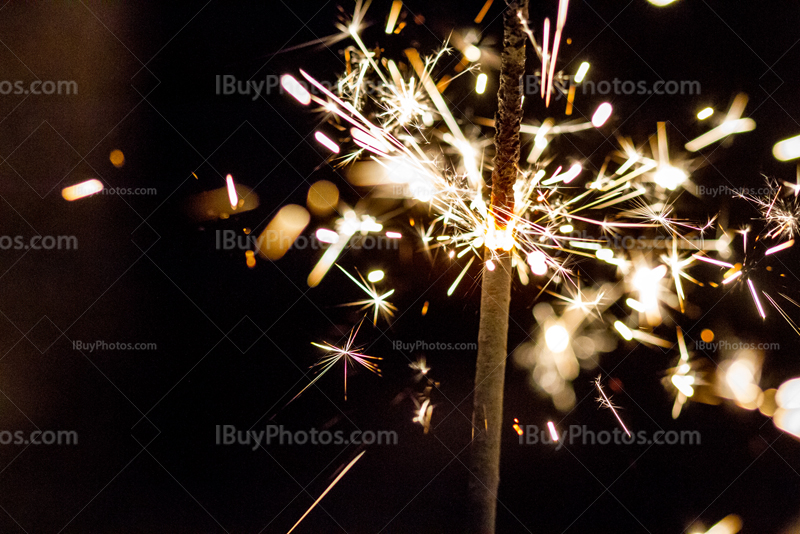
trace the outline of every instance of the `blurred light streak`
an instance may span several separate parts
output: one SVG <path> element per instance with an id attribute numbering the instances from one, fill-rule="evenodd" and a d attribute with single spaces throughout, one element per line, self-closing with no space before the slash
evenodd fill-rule
<path id="1" fill-rule="evenodd" d="M 488 80 L 488 76 L 484 73 L 480 73 L 477 78 L 476 83 L 476 88 L 475 90 L 477 94 L 482 94 L 485 92 Z"/>
<path id="2" fill-rule="evenodd" d="M 593 126 L 597 128 L 601 127 L 608 119 L 611 115 L 613 109 L 610 103 L 606 102 L 600 104 L 595 112 L 592 117 L 591 121 Z"/>
<path id="3" fill-rule="evenodd" d="M 318 130 L 315 134 L 315 139 L 321 144 L 330 150 L 330 151 L 338 154 L 341 151 L 338 145 L 323 133 Z"/>
<path id="4" fill-rule="evenodd" d="M 574 83 L 581 83 L 584 79 L 591 65 L 587 62 L 582 62 L 579 67 L 574 77 Z"/>
<path id="5" fill-rule="evenodd" d="M 103 190 L 103 183 L 96 179 L 92 179 L 67 187 L 62 190 L 62 197 L 69 202 L 95 194 Z"/>
<path id="6" fill-rule="evenodd" d="M 704 120 L 710 117 L 714 114 L 714 110 L 710 107 L 706 107 L 697 114 L 697 118 L 700 120 Z"/>
<path id="7" fill-rule="evenodd" d="M 229 201 L 232 209 L 234 210 L 238 207 L 239 200 L 231 174 L 226 175 L 226 183 Z"/>
<path id="8" fill-rule="evenodd" d="M 402 7 L 402 0 L 394 0 L 391 7 L 386 26 L 385 31 L 386 34 L 390 34 L 393 33 L 395 25 L 397 21 L 401 11 Z"/>
<path id="9" fill-rule="evenodd" d="M 281 85 L 287 92 L 299 102 L 304 105 L 308 105 L 311 101 L 311 96 L 307 89 L 296 79 L 292 75 L 285 74 L 280 78 Z"/>
<path id="10" fill-rule="evenodd" d="M 325 496 L 353 466 L 364 454 L 367 450 L 364 450 L 355 457 L 342 471 L 325 490 L 320 496 L 286 534 L 290 534 Z"/>
<path id="11" fill-rule="evenodd" d="M 548 421 L 547 424 L 551 437 L 551 439 L 555 442 L 559 441 L 559 438 L 558 433 L 552 421 Z"/>
<path id="12" fill-rule="evenodd" d="M 783 140 L 775 144 L 773 148 L 773 156 L 780 161 L 788 161 L 800 157 L 800 135 Z"/>
<path id="13" fill-rule="evenodd" d="M 280 209 L 261 234 L 256 242 L 257 252 L 267 259 L 274 261 L 283 257 L 308 224 L 310 220 L 310 216 L 307 210 L 300 205 L 289 204 Z"/>

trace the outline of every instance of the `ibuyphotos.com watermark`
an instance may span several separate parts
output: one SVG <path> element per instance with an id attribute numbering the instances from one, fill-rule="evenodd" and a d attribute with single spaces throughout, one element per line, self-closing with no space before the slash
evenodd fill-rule
<path id="1" fill-rule="evenodd" d="M 135 188 L 113 187 L 105 187 L 98 193 L 104 195 L 127 196 L 152 196 L 157 195 L 157 188 Z"/>
<path id="2" fill-rule="evenodd" d="M 409 342 L 398 340 L 392 340 L 392 346 L 394 350 L 403 352 L 422 351 L 473 351 L 477 350 L 477 343 L 460 343 L 438 342 L 429 342 L 422 340 L 411 341 Z"/>
<path id="3" fill-rule="evenodd" d="M 574 84 L 577 90 L 585 95 L 655 95 L 659 96 L 690 95 L 701 95 L 701 83 L 696 80 L 621 80 L 617 78 L 610 80 L 584 80 L 576 85 L 571 76 L 566 76 L 561 79 L 561 85 L 567 88 Z M 215 78 L 215 94 L 226 96 L 246 96 L 254 100 L 274 94 L 284 94 L 285 90 L 282 84 L 280 75 L 268 75 L 258 79 L 238 79 L 236 75 L 228 74 L 223 75 L 217 74 Z M 388 92 L 386 87 L 380 80 L 363 79 L 360 89 L 360 94 L 376 96 Z M 524 93 L 529 96 L 540 93 L 541 79 L 539 75 L 525 75 L 524 80 Z M 338 93 L 339 80 L 330 80 L 318 79 L 317 82 L 328 91 Z M 295 82 L 305 88 L 309 93 L 324 96 L 323 92 L 318 87 L 300 79 Z M 556 99 L 562 98 L 561 92 L 557 91 L 553 94 Z"/>
<path id="4" fill-rule="evenodd" d="M 99 340 L 92 342 L 86 342 L 79 340 L 72 340 L 72 346 L 73 350 L 92 352 L 97 351 L 118 351 L 141 350 L 157 350 L 157 343 L 137 343 L 115 342 L 108 342 L 103 340 Z"/>
<path id="5" fill-rule="evenodd" d="M 28 432 L 20 430 L 14 431 L 0 430 L 0 445 L 78 445 L 78 435 L 76 431 L 72 431 L 58 430 L 59 431 L 47 430 L 44 431 L 38 430 Z"/>
<path id="6" fill-rule="evenodd" d="M 733 341 L 722 340 L 713 342 L 696 341 L 696 349 L 707 352 L 728 351 L 750 350 L 759 351 L 775 351 L 780 350 L 780 343 L 776 342 L 752 343 Z"/>
<path id="7" fill-rule="evenodd" d="M 243 235 L 233 230 L 216 230 L 215 237 L 215 246 L 217 250 L 257 250 L 261 248 L 272 249 L 271 248 L 324 250 L 331 246 L 331 242 L 321 240 L 314 235 L 310 236 L 301 235 L 296 237 L 290 232 L 268 230 L 257 236 L 252 234 Z M 367 235 L 354 235 L 349 239 L 347 247 L 351 249 L 376 250 L 398 250 L 400 245 L 400 239 L 391 238 L 381 235 Z"/>
<path id="8" fill-rule="evenodd" d="M 583 80 L 579 84 L 575 84 L 571 76 L 562 82 L 567 87 L 576 86 L 576 91 L 586 95 L 647 95 L 666 96 L 701 95 L 701 83 L 696 80 L 659 80 L 655 81 L 639 80 L 621 80 L 617 78 L 610 80 Z M 539 75 L 525 75 L 524 80 L 524 91 L 526 95 L 534 95 L 540 93 L 541 87 L 541 80 Z M 554 95 L 557 100 L 563 96 L 557 90 Z"/>
<path id="9" fill-rule="evenodd" d="M 660 430 L 652 433 L 644 430 L 634 432 L 629 435 L 619 428 L 609 431 L 605 430 L 599 431 L 589 430 L 586 425 L 572 425 L 558 434 L 558 440 L 554 440 L 548 428 L 541 428 L 536 425 L 519 425 L 522 432 L 518 439 L 519 445 L 552 445 L 558 450 L 565 446 L 582 445 L 652 445 L 660 446 L 667 445 L 701 445 L 701 435 L 699 431 L 690 431 L 686 430 L 678 431 L 671 430 L 667 431 Z"/>
<path id="10" fill-rule="evenodd" d="M 713 186 L 706 186 L 700 185 L 697 189 L 700 196 L 712 197 L 721 196 L 768 196 L 775 193 L 775 189 L 768 187 L 753 188 L 743 187 Z"/>
<path id="11" fill-rule="evenodd" d="M 73 80 L 59 80 L 55 81 L 51 80 L 37 80 L 30 82 L 19 80 L 12 81 L 8 80 L 0 80 L 0 95 L 69 95 L 78 95 L 78 84 Z"/>
<path id="12" fill-rule="evenodd" d="M 0 235 L 0 250 L 78 250 L 78 240 L 76 236 L 58 235 L 59 236 L 47 235 L 35 235 L 30 237 L 21 235 Z"/>
<path id="13" fill-rule="evenodd" d="M 313 429 L 307 430 L 286 430 L 283 425 L 267 425 L 265 430 L 237 430 L 235 425 L 215 425 L 215 445 L 231 445 L 248 446 L 255 450 L 262 446 L 325 445 L 398 445 L 398 434 L 394 431 L 355 430 L 348 432 L 339 430 L 333 431 Z"/>

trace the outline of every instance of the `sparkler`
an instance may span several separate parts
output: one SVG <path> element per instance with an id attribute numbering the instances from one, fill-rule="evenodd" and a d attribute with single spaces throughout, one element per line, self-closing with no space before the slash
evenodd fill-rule
<path id="1" fill-rule="evenodd" d="M 800 335 L 800 329 L 772 295 L 758 289 L 755 266 L 765 257 L 779 254 L 792 247 L 800 225 L 799 185 L 774 182 L 769 197 L 744 197 L 761 211 L 765 232 L 749 244 L 747 231 L 741 232 L 745 254 L 741 263 L 728 262 L 730 238 L 724 227 L 718 240 L 703 240 L 701 236 L 715 224 L 715 216 L 700 224 L 674 216 L 675 191 L 692 189 L 692 162 L 667 144 L 667 123 L 659 123 L 648 145 L 618 136 L 619 148 L 607 156 L 598 171 L 587 160 L 572 160 L 553 150 L 553 139 L 604 126 L 613 111 L 607 102 L 598 107 L 591 120 L 560 123 L 553 117 L 520 126 L 524 144 L 530 145 L 526 165 L 519 170 L 512 209 L 490 213 L 484 177 L 491 169 L 490 140 L 465 127 L 442 94 L 460 74 L 481 68 L 474 94 L 482 94 L 488 79 L 487 67 L 470 65 L 492 51 L 470 39 L 453 39 L 464 58 L 456 72 L 439 73 L 439 60 L 451 52 L 447 44 L 427 59 L 415 48 L 406 48 L 400 57 L 387 57 L 367 48 L 360 36 L 368 3 L 359 2 L 351 21 L 340 24 L 341 37 L 354 43 L 345 50 L 346 72 L 331 90 L 307 72 L 282 77 L 282 87 L 302 105 L 314 105 L 340 133 L 336 142 L 319 130 L 315 135 L 354 186 L 371 187 L 371 196 L 354 208 L 339 205 L 334 230 L 320 229 L 320 240 L 330 244 L 309 276 L 309 286 L 317 286 L 354 236 L 382 231 L 382 223 L 391 217 L 371 215 L 369 198 L 404 200 L 404 210 L 419 205 L 430 217 L 410 220 L 425 252 L 441 251 L 461 269 L 446 293 L 453 296 L 478 259 L 479 270 L 497 268 L 496 251 L 508 251 L 519 282 L 552 296 L 566 306 L 560 317 L 552 309 L 539 323 L 538 342 L 516 350 L 520 364 L 531 369 L 533 381 L 550 395 L 558 407 L 567 409 L 575 399 L 570 384 L 582 367 L 591 367 L 594 356 L 612 345 L 599 334 L 615 330 L 624 339 L 670 348 L 671 343 L 654 330 L 673 321 L 667 314 L 688 312 L 691 286 L 705 286 L 704 278 L 689 272 L 703 264 L 726 269 L 721 285 L 747 285 L 758 315 L 765 319 L 764 298 Z M 540 44 L 526 19 L 519 19 L 541 62 L 541 96 L 548 106 L 553 90 L 563 91 L 556 65 L 569 2 L 561 0 L 553 27 L 545 20 Z M 748 97 L 740 93 L 716 127 L 681 147 L 690 154 L 733 135 L 753 130 L 756 122 L 743 116 Z M 681 357 L 668 382 L 679 392 L 673 411 L 675 417 L 696 383 L 681 329 L 677 329 Z M 397 309 L 386 300 L 395 290 L 383 293 L 339 267 L 368 297 L 348 304 L 371 310 L 374 325 L 380 315 L 388 320 Z M 582 291 L 578 277 L 578 257 L 614 267 L 619 286 L 601 286 Z M 432 407 L 428 398 L 416 399 L 414 422 L 427 427 Z M 402 3 L 394 1 L 384 31 L 398 34 Z M 623 297 L 631 316 L 623 318 L 608 316 L 605 309 Z M 636 231 L 638 248 L 608 246 L 606 240 L 630 237 Z M 598 379 L 595 383 L 602 400 L 630 435 Z M 793 139 L 775 150 L 781 157 L 794 155 Z M 494 120 L 474 116 L 471 122 L 481 128 L 494 128 Z M 573 82 L 580 83 L 588 74 L 589 64 L 582 61 Z M 492 3 L 488 0 L 475 21 L 482 20 Z M 759 255 L 751 248 L 772 239 Z M 697 118 L 707 120 L 714 110 L 703 110 Z M 340 355 L 351 349 L 327 348 Z M 484 262 L 484 247 L 494 253 Z M 386 232 L 388 238 L 400 238 L 400 233 Z M 569 108 L 575 95 L 570 86 Z M 781 292 L 778 297 L 797 304 Z M 605 326 L 593 330 L 595 321 Z"/>

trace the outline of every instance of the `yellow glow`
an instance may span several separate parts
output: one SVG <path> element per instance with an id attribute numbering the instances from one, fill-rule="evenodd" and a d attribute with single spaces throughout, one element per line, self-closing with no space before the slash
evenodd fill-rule
<path id="1" fill-rule="evenodd" d="M 561 324 L 552 324 L 545 332 L 545 341 L 548 348 L 553 352 L 561 353 L 568 347 L 570 339 L 568 331 Z"/>
<path id="2" fill-rule="evenodd" d="M 329 229 L 321 228 L 316 231 L 316 236 L 319 241 L 323 243 L 333 244 L 339 242 L 339 237 L 338 233 Z"/>
<path id="3" fill-rule="evenodd" d="M 615 328 L 623 338 L 627 341 L 633 340 L 633 334 L 629 328 L 626 325 L 619 321 L 615 321 L 614 325 Z"/>
<path id="4" fill-rule="evenodd" d="M 372 283 L 376 283 L 384 279 L 385 275 L 384 271 L 380 270 L 374 270 L 369 272 L 367 276 L 367 280 Z"/>
<path id="5" fill-rule="evenodd" d="M 725 379 L 739 405 L 750 405 L 757 399 L 761 389 L 754 383 L 755 378 L 755 374 L 752 362 L 744 359 L 737 359 L 729 366 L 725 375 Z"/>
<path id="6" fill-rule="evenodd" d="M 484 73 L 480 73 L 477 78 L 476 85 L 476 93 L 481 94 L 485 92 L 488 80 L 488 76 Z"/>
<path id="7" fill-rule="evenodd" d="M 704 120 L 712 116 L 714 112 L 713 108 L 707 107 L 697 113 L 697 118 L 700 120 Z"/>
<path id="8" fill-rule="evenodd" d="M 290 75 L 283 75 L 281 78 L 281 85 L 283 89 L 303 105 L 308 105 L 311 100 L 311 96 L 307 89 L 296 79 Z"/>
<path id="9" fill-rule="evenodd" d="M 604 261 L 608 261 L 614 257 L 614 253 L 611 249 L 603 248 L 596 251 L 595 255 L 599 259 Z"/>
<path id="10" fill-rule="evenodd" d="M 470 62 L 475 62 L 479 60 L 481 56 L 481 52 L 480 48 L 470 44 L 465 48 L 463 52 L 466 59 Z"/>
<path id="11" fill-rule="evenodd" d="M 727 119 L 722 124 L 693 140 L 686 143 L 685 147 L 687 151 L 694 152 L 699 150 L 730 135 L 752 131 L 756 126 L 755 120 L 748 118 L 740 118 L 738 119 Z"/>
<path id="12" fill-rule="evenodd" d="M 773 154 L 775 158 L 781 161 L 787 161 L 800 157 L 800 135 L 783 140 L 774 145 L 773 150 Z"/>
<path id="13" fill-rule="evenodd" d="M 307 207 L 315 216 L 326 216 L 335 210 L 338 204 L 339 196 L 338 188 L 331 182 L 325 180 L 321 180 L 314 183 L 310 188 L 307 197 Z"/>
<path id="14" fill-rule="evenodd" d="M 565 233 L 566 234 L 572 232 L 574 229 L 573 225 L 569 224 L 565 224 L 560 227 L 559 230 L 561 233 Z"/>
<path id="15" fill-rule="evenodd" d="M 110 161 L 115 167 L 120 168 L 124 165 L 125 161 L 124 155 L 121 150 L 116 149 L 111 152 L 109 157 Z"/>
<path id="16" fill-rule="evenodd" d="M 597 109 L 592 117 L 591 121 L 593 126 L 597 128 L 601 127 L 608 119 L 611 115 L 613 109 L 610 103 L 605 102 L 600 105 Z"/>
<path id="17" fill-rule="evenodd" d="M 648 0 L 650 3 L 656 6 L 661 7 L 666 6 L 674 2 L 676 0 Z"/>
<path id="18" fill-rule="evenodd" d="M 694 382 L 694 376 L 680 375 L 672 375 L 671 381 L 679 391 L 687 397 L 693 396 L 694 392 L 692 385 Z"/>
<path id="19" fill-rule="evenodd" d="M 72 201 L 92 195 L 102 191 L 103 185 L 98 179 L 91 179 L 90 180 L 62 189 L 62 197 L 68 201 Z"/>
<path id="20" fill-rule="evenodd" d="M 800 436 L 800 410 L 796 409 L 788 410 L 783 408 L 779 408 L 774 415 L 773 421 L 776 427 L 799 438 Z"/>
<path id="21" fill-rule="evenodd" d="M 308 211 L 301 206 L 290 204 L 280 209 L 261 234 L 257 241 L 258 252 L 267 259 L 274 260 L 280 259 L 289 249 L 308 224 L 310 219 Z"/>
<path id="22" fill-rule="evenodd" d="M 657 310 L 658 306 L 658 293 L 660 288 L 659 281 L 666 275 L 666 266 L 662 264 L 652 270 L 645 267 L 638 269 L 635 273 L 632 282 L 633 286 L 639 293 L 639 301 L 645 310 Z"/>
<path id="23" fill-rule="evenodd" d="M 715 336 L 713 331 L 709 329 L 705 329 L 701 331 L 701 340 L 706 343 L 710 343 L 714 341 Z"/>
<path id="24" fill-rule="evenodd" d="M 644 312 L 647 310 L 646 309 L 640 302 L 636 300 L 631 298 L 627 298 L 626 300 L 626 304 L 633 309 L 639 312 Z"/>
<path id="25" fill-rule="evenodd" d="M 705 534 L 736 534 L 742 529 L 742 520 L 736 515 L 732 514 L 727 516 L 708 530 Z"/>
<path id="26" fill-rule="evenodd" d="M 587 62 L 582 62 L 580 65 L 578 70 L 574 78 L 575 83 L 581 83 L 585 77 L 591 65 Z"/>
<path id="27" fill-rule="evenodd" d="M 544 275 L 547 271 L 547 266 L 545 261 L 546 255 L 542 252 L 537 250 L 532 252 L 527 255 L 527 261 L 531 268 L 533 274 L 538 275 Z"/>
<path id="28" fill-rule="evenodd" d="M 669 166 L 662 166 L 654 175 L 654 179 L 657 184 L 669 190 L 674 190 L 687 179 L 687 175 L 681 170 L 675 167 Z"/>
<path id="29" fill-rule="evenodd" d="M 795 378 L 783 383 L 778 389 L 775 398 L 775 400 L 778 406 L 785 409 L 796 409 L 800 408 L 800 378 Z"/>

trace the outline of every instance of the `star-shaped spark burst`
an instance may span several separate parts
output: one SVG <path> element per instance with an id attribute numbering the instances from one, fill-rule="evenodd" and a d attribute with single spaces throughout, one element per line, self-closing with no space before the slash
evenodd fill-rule
<path id="1" fill-rule="evenodd" d="M 376 287 L 371 284 L 369 286 L 362 276 L 358 273 L 361 281 L 358 280 L 337 264 L 337 267 L 361 289 L 368 295 L 368 299 L 343 304 L 343 306 L 363 306 L 359 311 L 362 311 L 371 307 L 373 308 L 373 324 L 376 325 L 379 314 L 388 321 L 389 317 L 393 317 L 397 308 L 386 300 L 390 296 L 394 293 L 394 288 L 385 293 L 379 295 Z"/>
<path id="2" fill-rule="evenodd" d="M 383 360 L 379 357 L 369 356 L 360 352 L 363 348 L 353 346 L 357 335 L 363 322 L 363 318 L 360 323 L 350 331 L 349 335 L 344 347 L 338 347 L 327 342 L 321 344 L 312 342 L 313 345 L 326 351 L 328 353 L 319 359 L 311 368 L 319 368 L 320 370 L 317 376 L 293 398 L 291 402 L 297 398 L 340 361 L 344 361 L 344 399 L 347 400 L 347 373 L 348 365 L 352 366 L 356 363 L 381 377 L 381 372 L 378 364 L 371 360 Z"/>

